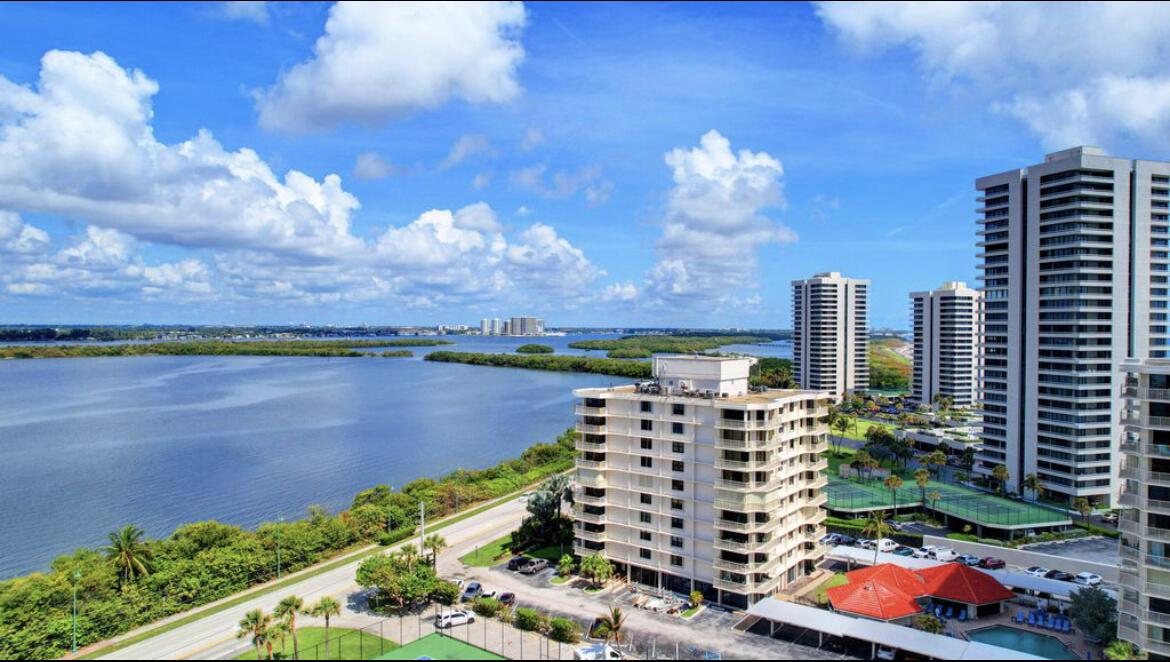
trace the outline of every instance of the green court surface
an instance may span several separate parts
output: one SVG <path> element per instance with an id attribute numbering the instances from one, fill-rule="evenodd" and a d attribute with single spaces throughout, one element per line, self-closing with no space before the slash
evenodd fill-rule
<path id="1" fill-rule="evenodd" d="M 1032 504 L 1014 501 L 964 487 L 931 481 L 926 488 L 926 493 L 937 492 L 941 498 L 929 505 L 932 510 L 986 526 L 1007 528 L 1037 526 L 1052 526 L 1070 523 L 1067 514 Z M 825 491 L 828 495 L 828 510 L 856 512 L 890 509 L 894 504 L 892 492 L 879 480 L 869 481 L 850 480 L 831 475 Z M 898 491 L 897 507 L 921 506 L 921 491 L 914 482 L 908 480 Z"/>
<path id="2" fill-rule="evenodd" d="M 433 633 L 411 643 L 400 647 L 384 655 L 374 658 L 378 660 L 502 660 L 508 659 L 485 650 L 439 633 Z"/>

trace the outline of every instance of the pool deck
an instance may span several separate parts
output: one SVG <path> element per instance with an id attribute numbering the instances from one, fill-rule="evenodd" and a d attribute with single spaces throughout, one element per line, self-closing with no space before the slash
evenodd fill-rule
<path id="1" fill-rule="evenodd" d="M 1011 617 L 1018 610 L 1027 610 L 1024 606 L 1009 603 L 1005 605 L 1005 612 L 993 617 L 982 617 L 978 619 L 960 623 L 956 618 L 948 621 L 947 628 L 952 631 L 958 636 L 965 638 L 968 631 L 981 629 L 996 626 L 1008 626 L 1037 634 L 1050 636 L 1059 640 L 1074 654 L 1085 660 L 1085 650 L 1092 648 L 1095 652 L 1099 649 L 1099 645 L 1092 645 L 1084 641 L 1082 634 L 1078 631 L 1066 634 L 1018 624 L 1012 622 Z M 1095 655 L 1095 659 L 1101 659 L 1100 655 Z"/>

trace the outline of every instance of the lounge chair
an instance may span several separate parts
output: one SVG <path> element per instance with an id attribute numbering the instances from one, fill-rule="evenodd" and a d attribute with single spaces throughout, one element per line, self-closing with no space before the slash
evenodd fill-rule
<path id="1" fill-rule="evenodd" d="M 946 614 L 946 619 L 950 619 L 954 618 L 954 611 L 953 606 L 948 606 Z"/>
<path id="2" fill-rule="evenodd" d="M 964 608 L 960 608 L 959 614 L 958 618 L 961 623 L 966 621 L 966 609 Z"/>
<path id="3" fill-rule="evenodd" d="M 1071 621 L 1069 618 L 1065 617 L 1063 623 L 1063 632 L 1066 634 L 1071 634 L 1072 630 Z"/>
<path id="4" fill-rule="evenodd" d="M 1029 612 L 1028 615 L 1028 625 L 1031 626 L 1035 626 L 1035 613 L 1033 612 Z"/>

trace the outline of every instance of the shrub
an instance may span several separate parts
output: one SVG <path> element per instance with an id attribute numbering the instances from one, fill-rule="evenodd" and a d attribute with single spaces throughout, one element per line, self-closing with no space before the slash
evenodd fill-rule
<path id="1" fill-rule="evenodd" d="M 458 600 L 461 594 L 461 590 L 454 582 L 442 581 L 436 587 L 432 593 L 432 597 L 441 604 L 449 606 L 455 604 Z"/>
<path id="2" fill-rule="evenodd" d="M 519 629 L 525 631 L 544 631 L 548 626 L 548 619 L 547 615 L 530 608 L 519 608 L 514 611 L 513 623 Z"/>
<path id="3" fill-rule="evenodd" d="M 516 352 L 528 354 L 550 354 L 554 353 L 554 348 L 548 345 L 538 344 L 525 344 L 516 349 Z"/>
<path id="4" fill-rule="evenodd" d="M 493 617 L 499 613 L 501 606 L 498 600 L 491 598 L 478 598 L 473 602 L 472 609 L 476 614 L 485 617 Z"/>
<path id="5" fill-rule="evenodd" d="M 574 621 L 564 618 L 553 618 L 549 623 L 549 637 L 553 640 L 558 642 L 571 644 L 576 643 L 580 640 L 581 627 Z"/>
<path id="6" fill-rule="evenodd" d="M 972 534 L 964 533 L 950 533 L 945 536 L 946 538 L 956 540 L 968 542 L 976 542 L 979 540 L 977 536 Z"/>
<path id="7" fill-rule="evenodd" d="M 389 546 L 411 537 L 416 533 L 416 527 L 410 526 L 396 529 L 378 534 L 377 539 L 378 544 L 382 546 Z"/>

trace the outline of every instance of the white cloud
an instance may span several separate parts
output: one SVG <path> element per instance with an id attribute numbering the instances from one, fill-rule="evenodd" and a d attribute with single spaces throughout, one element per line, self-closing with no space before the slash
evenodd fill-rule
<path id="1" fill-rule="evenodd" d="M 636 285 L 630 281 L 625 283 L 614 283 L 606 287 L 599 296 L 599 299 L 606 302 L 629 302 L 634 300 L 639 296 L 639 291 Z"/>
<path id="2" fill-rule="evenodd" d="M 993 110 L 1020 120 L 1039 136 L 1047 147 L 1055 149 L 1088 143 L 1101 144 L 1125 136 L 1170 147 L 1170 78 L 1164 74 L 1170 62 L 1170 6 L 1162 3 L 1100 2 L 1071 3 L 895 2 L 823 2 L 816 7 L 820 17 L 846 43 L 864 54 L 905 46 L 917 53 L 920 67 L 934 89 L 969 89 Z"/>
<path id="3" fill-rule="evenodd" d="M 491 180 L 491 172 L 485 171 L 476 174 L 473 178 L 471 184 L 471 189 L 474 191 L 481 191 L 489 185 Z"/>
<path id="4" fill-rule="evenodd" d="M 313 57 L 281 74 L 275 86 L 256 93 L 260 124 L 264 129 L 300 133 L 320 131 L 349 121 L 375 125 L 425 109 L 435 108 L 455 99 L 475 103 L 500 103 L 512 100 L 521 93 L 515 70 L 525 55 L 518 37 L 526 22 L 525 8 L 518 2 L 411 3 L 407 2 L 339 2 L 331 8 L 324 34 L 316 41 Z"/>
<path id="5" fill-rule="evenodd" d="M 547 164 L 539 163 L 513 170 L 509 174 L 510 181 L 514 187 L 532 192 L 546 198 L 557 199 L 568 198 L 583 190 L 590 206 L 595 207 L 607 201 L 614 188 L 613 182 L 604 178 L 602 168 L 596 165 L 587 166 L 575 172 L 563 170 L 558 170 L 549 177 Z"/>
<path id="6" fill-rule="evenodd" d="M 507 260 L 513 268 L 513 277 L 537 290 L 561 294 L 580 292 L 597 278 L 604 276 L 605 272 L 597 268 L 587 259 L 582 251 L 563 238 L 559 237 L 555 229 L 537 222 L 522 232 L 507 249 Z"/>
<path id="7" fill-rule="evenodd" d="M 646 293 L 663 302 L 706 300 L 713 304 L 729 301 L 737 291 L 755 286 L 758 250 L 769 244 L 783 244 L 796 241 L 796 234 L 781 223 L 772 220 L 761 212 L 766 208 L 784 206 L 781 163 L 766 153 L 743 150 L 733 154 L 728 140 L 714 130 L 701 137 L 700 146 L 689 150 L 677 148 L 665 155 L 665 163 L 672 168 L 674 185 L 668 195 L 666 212 L 662 221 L 663 231 L 656 247 L 659 259 L 647 274 Z"/>
<path id="8" fill-rule="evenodd" d="M 546 139 L 543 133 L 540 129 L 529 127 L 524 133 L 518 145 L 519 152 L 527 152 L 545 143 Z"/>
<path id="9" fill-rule="evenodd" d="M 264 1 L 236 0 L 217 3 L 219 16 L 228 20 L 242 20 L 251 21 L 261 25 L 267 25 L 269 21 L 269 3 Z"/>
<path id="10" fill-rule="evenodd" d="M 526 217 L 532 215 L 532 210 L 524 205 L 519 206 L 514 214 L 520 217 Z"/>
<path id="11" fill-rule="evenodd" d="M 838 210 L 841 206 L 841 202 L 838 198 L 821 195 L 815 195 L 812 201 L 812 210 L 811 215 L 814 220 L 822 222 L 828 221 L 830 217 L 830 212 Z"/>
<path id="12" fill-rule="evenodd" d="M 492 150 L 490 142 L 485 135 L 465 135 L 457 139 L 448 155 L 436 166 L 440 170 L 445 170 L 459 164 L 469 157 L 477 154 L 488 153 Z"/>
<path id="13" fill-rule="evenodd" d="M 0 255 L 6 254 L 15 255 L 37 255 L 47 251 L 50 243 L 50 237 L 48 233 L 36 227 L 23 223 L 19 215 L 13 212 L 0 210 Z"/>
<path id="14" fill-rule="evenodd" d="M 406 168 L 395 166 L 375 152 L 365 152 L 357 156 L 353 172 L 355 177 L 365 180 L 379 180 L 406 172 Z"/>

